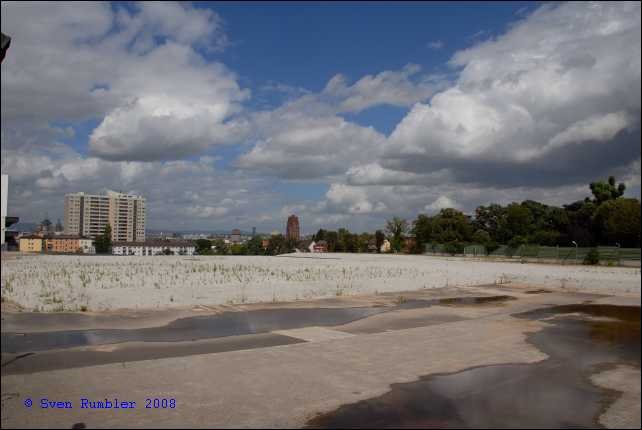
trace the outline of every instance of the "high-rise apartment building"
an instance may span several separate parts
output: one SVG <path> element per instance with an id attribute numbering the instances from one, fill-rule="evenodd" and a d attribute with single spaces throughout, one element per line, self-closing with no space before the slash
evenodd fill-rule
<path id="1" fill-rule="evenodd" d="M 300 231 L 299 220 L 296 215 L 292 215 L 287 219 L 286 237 L 288 240 L 299 241 L 300 237 Z"/>
<path id="2" fill-rule="evenodd" d="M 91 195 L 83 193 L 69 194 L 65 196 L 64 213 L 64 222 L 65 234 L 84 236 L 94 238 L 104 232 L 105 226 L 109 224 L 112 230 L 112 242 L 124 241 L 131 242 L 145 241 L 145 231 L 146 219 L 145 198 L 137 196 L 108 191 L 106 195 Z"/>

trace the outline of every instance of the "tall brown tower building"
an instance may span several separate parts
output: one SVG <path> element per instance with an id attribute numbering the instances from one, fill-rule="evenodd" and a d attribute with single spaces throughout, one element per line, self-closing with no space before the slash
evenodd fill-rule
<path id="1" fill-rule="evenodd" d="M 291 215 L 287 221 L 286 238 L 289 240 L 298 241 L 300 238 L 300 231 L 299 220 L 296 215 Z"/>

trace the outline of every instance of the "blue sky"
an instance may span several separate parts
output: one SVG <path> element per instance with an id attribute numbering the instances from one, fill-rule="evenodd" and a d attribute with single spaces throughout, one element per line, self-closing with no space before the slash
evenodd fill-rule
<path id="1" fill-rule="evenodd" d="M 427 4 L 409 2 L 283 3 L 218 4 L 210 3 L 227 23 L 226 27 L 232 36 L 232 47 L 223 54 L 223 60 L 252 85 L 259 85 L 271 81 L 281 82 L 319 92 L 331 77 L 341 72 L 353 79 L 382 70 L 398 69 L 409 63 L 416 63 L 428 70 L 449 71 L 445 64 L 454 51 L 469 46 L 479 32 L 489 35 L 503 30 L 525 8 L 533 8 L 533 3 L 513 2 L 499 2 L 484 4 L 478 2 L 448 3 L 439 2 Z M 429 42 L 443 41 L 443 49 L 429 49 Z"/>
<path id="2" fill-rule="evenodd" d="M 281 227 L 288 214 L 297 212 L 307 233 L 320 227 L 374 230 L 392 216 L 412 217 L 451 206 L 470 213 L 477 205 L 534 199 L 557 205 L 585 197 L 588 182 L 613 174 L 628 182 L 628 195 L 639 196 L 640 3 L 445 2 L 339 2 L 57 3 L 6 2 L 2 4 L 2 29 L 13 37 L 13 45 L 2 67 L 2 171 L 12 176 L 9 199 L 15 215 L 26 221 L 62 216 L 63 194 L 77 191 L 100 192 L 111 188 L 143 194 L 148 200 L 150 228 L 226 229 L 236 227 L 266 231 Z"/>

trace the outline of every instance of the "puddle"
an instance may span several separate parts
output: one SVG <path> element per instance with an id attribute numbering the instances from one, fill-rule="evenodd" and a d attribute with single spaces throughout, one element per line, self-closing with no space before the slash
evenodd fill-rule
<path id="1" fill-rule="evenodd" d="M 285 330 L 313 326 L 333 326 L 343 324 L 385 311 L 377 308 L 348 308 L 322 309 L 267 309 L 244 312 L 227 312 L 219 314 L 178 319 L 165 326 L 136 329 L 106 329 L 26 333 L 2 333 L 2 351 L 12 353 L 76 347 L 81 346 L 111 344 L 125 342 L 174 342 L 263 333 L 279 330 Z"/>
<path id="2" fill-rule="evenodd" d="M 466 305 L 473 305 L 495 303 L 502 303 L 511 300 L 516 300 L 516 298 L 511 296 L 502 295 L 502 296 L 471 297 L 459 297 L 455 298 L 439 299 L 438 304 L 443 305 L 449 306 Z"/>
<path id="3" fill-rule="evenodd" d="M 226 312 L 219 314 L 178 319 L 164 326 L 138 329 L 103 329 L 54 331 L 50 332 L 18 333 L 6 332 L 1 335 L 2 352 L 17 353 L 95 345 L 99 345 L 138 341 L 143 342 L 174 342 L 263 333 L 314 326 L 323 326 L 327 327 L 342 325 L 374 315 L 400 309 L 412 309 L 429 307 L 434 305 L 479 304 L 504 301 L 513 298 L 509 296 L 491 296 L 489 297 L 469 297 L 425 300 L 415 299 L 403 301 L 392 307 L 373 306 L 369 307 L 335 308 L 298 308 L 264 309 L 242 312 Z"/>
<path id="4" fill-rule="evenodd" d="M 14 357 L 3 352 L 1 370 L 2 376 L 10 374 L 20 374 L 114 363 L 119 363 L 203 354 L 207 354 L 305 343 L 301 339 L 270 333 L 264 333 L 252 335 L 225 337 L 194 342 L 183 342 L 161 343 L 151 342 L 102 346 L 91 348 L 55 350 L 21 354 Z"/>
<path id="5" fill-rule="evenodd" d="M 395 427 L 431 428 L 440 427 L 471 428 L 552 428 L 598 427 L 597 420 L 607 405 L 617 398 L 617 393 L 597 387 L 590 383 L 589 376 L 600 369 L 616 364 L 630 364 L 640 368 L 640 308 L 603 305 L 575 305 L 554 307 L 515 315 L 521 318 L 537 319 L 558 316 L 548 321 L 552 325 L 528 336 L 528 341 L 551 357 L 537 364 L 513 364 L 479 367 L 452 374 L 426 376 L 415 382 L 392 385 L 390 391 L 379 397 L 344 406 L 330 413 L 318 416 L 308 422 L 308 428 L 372 428 Z M 596 322 L 590 317 L 601 317 Z"/>

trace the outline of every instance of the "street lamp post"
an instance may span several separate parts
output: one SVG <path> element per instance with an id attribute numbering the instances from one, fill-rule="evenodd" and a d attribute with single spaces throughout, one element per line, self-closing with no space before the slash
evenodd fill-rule
<path id="1" fill-rule="evenodd" d="M 575 250 L 575 255 L 576 265 L 578 262 L 578 245 L 576 241 L 572 241 L 572 243 L 575 247 L 576 251 Z"/>

